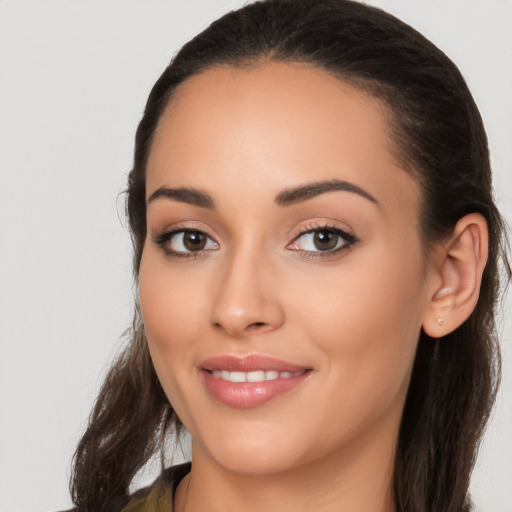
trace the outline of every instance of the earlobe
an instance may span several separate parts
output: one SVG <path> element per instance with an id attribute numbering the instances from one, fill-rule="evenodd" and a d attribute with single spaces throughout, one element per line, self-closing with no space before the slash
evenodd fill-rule
<path id="1" fill-rule="evenodd" d="M 475 212 L 464 217 L 458 221 L 450 238 L 439 250 L 439 255 L 436 259 L 435 268 L 437 276 L 435 289 L 431 293 L 430 302 L 423 319 L 423 330 L 431 337 L 438 338 L 446 335 L 458 328 L 470 315 L 474 309 L 478 300 L 482 275 L 488 258 L 488 233 L 487 224 L 483 216 Z"/>

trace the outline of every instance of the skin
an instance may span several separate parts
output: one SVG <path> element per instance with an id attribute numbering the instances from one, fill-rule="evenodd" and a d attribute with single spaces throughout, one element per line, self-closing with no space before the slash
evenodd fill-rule
<path id="1" fill-rule="evenodd" d="M 150 201 L 147 208 L 148 233 L 140 267 L 140 301 L 151 355 L 164 391 L 193 438 L 193 470 L 177 491 L 175 510 L 244 511 L 254 510 L 393 511 L 392 474 L 397 435 L 421 325 L 430 314 L 433 290 L 440 287 L 439 276 L 427 261 L 418 222 L 421 196 L 417 182 L 394 161 L 385 111 L 379 102 L 321 70 L 302 64 L 267 63 L 248 69 L 216 68 L 192 77 L 181 86 L 160 120 L 147 165 L 147 198 L 161 187 L 187 187 L 207 192 L 215 200 L 215 210 L 163 197 Z M 233 408 L 217 402 L 206 390 L 197 365 L 204 359 L 223 354 L 242 356 L 262 354 L 312 368 L 311 376 L 295 389 L 264 404 L 248 409 Z M 331 179 L 345 180 L 369 193 L 377 202 L 350 191 L 333 191 L 287 206 L 276 205 L 275 198 L 283 189 Z M 211 240 L 198 257 L 172 257 L 153 238 L 169 230 L 185 228 L 203 231 Z M 327 225 L 350 232 L 358 241 L 331 255 L 312 246 L 299 233 Z M 166 247 L 178 248 L 177 237 Z"/>

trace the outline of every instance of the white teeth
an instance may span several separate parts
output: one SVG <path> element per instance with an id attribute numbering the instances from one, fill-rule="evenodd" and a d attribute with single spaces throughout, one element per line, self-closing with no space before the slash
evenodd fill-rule
<path id="1" fill-rule="evenodd" d="M 245 382 L 247 381 L 247 374 L 244 372 L 229 372 L 229 380 L 236 383 Z"/>
<path id="2" fill-rule="evenodd" d="M 250 382 L 260 382 L 279 379 L 277 378 L 290 378 L 301 375 L 305 371 L 301 370 L 296 372 L 291 372 L 265 371 L 263 370 L 247 372 L 233 372 L 225 370 L 212 370 L 212 375 L 223 380 L 235 383 Z"/>
<path id="3" fill-rule="evenodd" d="M 251 371 L 253 372 L 248 372 L 246 375 L 246 381 L 249 382 L 258 382 L 266 380 L 265 377 L 265 372 L 263 371 Z"/>

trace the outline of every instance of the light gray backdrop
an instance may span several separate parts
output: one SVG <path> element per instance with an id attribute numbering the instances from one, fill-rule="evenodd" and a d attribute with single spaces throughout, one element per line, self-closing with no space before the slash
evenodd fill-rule
<path id="1" fill-rule="evenodd" d="M 177 48 L 222 13 L 245 2 L 238 0 L 137 1 L 91 0 L 0 0 L 0 481 L 0 512 L 46 512 L 70 506 L 67 491 L 70 460 L 108 361 L 119 345 L 118 339 L 131 319 L 132 293 L 129 238 L 122 222 L 123 188 L 131 162 L 134 132 L 150 88 Z M 442 48 L 461 68 L 481 109 L 488 130 L 496 179 L 497 195 L 508 219 L 512 220 L 512 1 L 506 0 L 375 0 L 368 2 L 387 9 L 420 30 Z M 512 321 L 505 311 L 503 340 L 504 380 L 500 398 L 479 459 L 472 486 L 478 509 L 496 512 L 512 512 Z"/>

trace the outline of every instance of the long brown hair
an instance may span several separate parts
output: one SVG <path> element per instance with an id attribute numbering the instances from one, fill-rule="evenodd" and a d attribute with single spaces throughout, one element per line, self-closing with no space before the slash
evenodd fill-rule
<path id="1" fill-rule="evenodd" d="M 421 333 L 414 368 L 402 420 L 396 457 L 394 482 L 397 510 L 404 512 L 467 512 L 470 508 L 468 485 L 479 442 L 496 395 L 500 372 L 498 347 L 495 331 L 495 312 L 500 290 L 500 256 L 506 270 L 504 282 L 510 279 L 502 220 L 493 200 L 487 139 L 478 109 L 458 69 L 441 51 L 412 28 L 383 11 L 349 0 L 268 0 L 247 5 L 220 18 L 182 48 L 154 85 L 136 134 L 134 164 L 128 179 L 127 208 L 134 248 L 134 275 L 136 280 L 146 234 L 145 169 L 156 125 L 178 86 L 188 78 L 214 66 L 247 66 L 265 60 L 308 63 L 323 69 L 380 99 L 390 112 L 397 158 L 422 186 L 421 227 L 426 246 L 450 233 L 458 220 L 469 212 L 480 212 L 487 221 L 490 235 L 489 256 L 476 309 L 465 323 L 438 343 Z M 148 351 L 140 310 L 137 305 L 126 348 L 115 360 L 100 391 L 86 431 L 76 451 L 71 487 L 74 502 L 80 512 L 99 512 L 120 509 L 126 501 L 131 480 L 152 455 L 163 449 L 168 432 L 181 426 L 157 379 Z"/>

